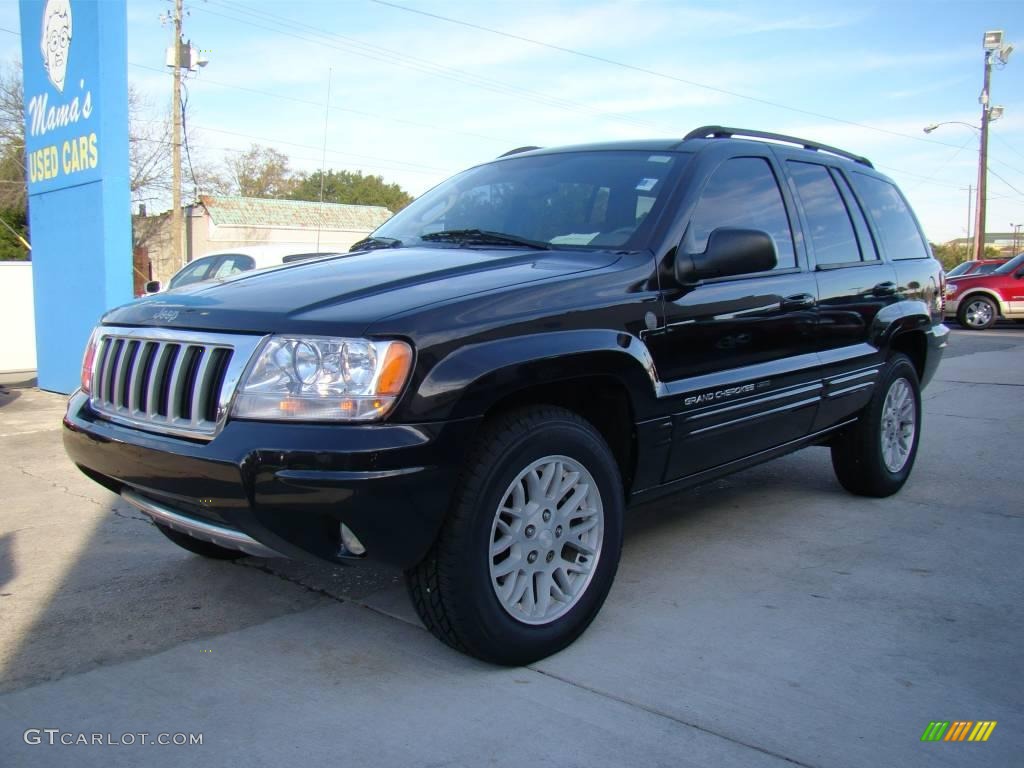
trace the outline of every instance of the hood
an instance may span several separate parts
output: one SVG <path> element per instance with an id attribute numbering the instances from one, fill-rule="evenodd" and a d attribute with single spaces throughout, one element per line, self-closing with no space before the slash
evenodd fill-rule
<path id="1" fill-rule="evenodd" d="M 359 336 L 369 324 L 385 317 L 443 301 L 604 267 L 619 259 L 611 252 L 555 251 L 445 247 L 410 247 L 368 251 L 240 274 L 219 283 L 200 283 L 148 297 L 112 310 L 102 319 L 105 324 L 148 326 L 260 333 L 315 333 Z"/>
<path id="2" fill-rule="evenodd" d="M 955 276 L 946 278 L 948 283 L 954 283 L 980 281 L 988 279 L 1001 277 L 1001 275 L 997 275 L 993 273 L 988 273 L 984 274 L 975 274 Z"/>

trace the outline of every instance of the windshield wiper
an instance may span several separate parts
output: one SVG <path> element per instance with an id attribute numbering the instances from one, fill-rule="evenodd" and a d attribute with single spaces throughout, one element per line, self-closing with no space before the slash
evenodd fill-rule
<path id="1" fill-rule="evenodd" d="M 531 248 L 543 250 L 550 250 L 551 246 L 546 243 L 504 233 L 475 229 L 455 229 L 428 233 L 420 235 L 420 239 L 426 241 L 449 241 L 468 244 L 525 246 Z"/>
<path id="2" fill-rule="evenodd" d="M 403 244 L 401 240 L 393 238 L 369 236 L 353 244 L 348 251 L 352 252 L 362 250 L 371 250 L 383 248 L 394 248 L 401 247 Z"/>

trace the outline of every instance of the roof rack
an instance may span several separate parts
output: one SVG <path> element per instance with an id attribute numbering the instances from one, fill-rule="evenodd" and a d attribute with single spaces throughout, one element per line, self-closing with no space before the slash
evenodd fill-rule
<path id="1" fill-rule="evenodd" d="M 782 134 L 714 125 L 707 125 L 693 130 L 684 136 L 684 140 L 700 138 L 757 138 L 798 145 L 810 150 L 826 152 L 846 158 L 868 167 L 874 167 L 870 160 L 865 157 L 834 147 L 816 142 Z"/>
<path id="2" fill-rule="evenodd" d="M 498 159 L 509 156 L 525 152 L 540 149 L 542 148 L 538 146 L 523 146 L 508 151 L 498 156 Z"/>

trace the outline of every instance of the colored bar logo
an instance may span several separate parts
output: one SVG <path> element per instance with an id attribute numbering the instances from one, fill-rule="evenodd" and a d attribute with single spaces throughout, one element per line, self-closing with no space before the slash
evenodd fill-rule
<path id="1" fill-rule="evenodd" d="M 926 728 L 920 740 L 928 742 L 941 741 L 963 741 L 980 742 L 988 740 L 997 724 L 997 721 L 931 721 Z"/>

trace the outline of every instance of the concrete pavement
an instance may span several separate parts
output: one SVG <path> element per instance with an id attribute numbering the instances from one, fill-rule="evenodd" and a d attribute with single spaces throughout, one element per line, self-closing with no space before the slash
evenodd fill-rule
<path id="1" fill-rule="evenodd" d="M 0 395 L 0 457 L 7 468 L 0 516 L 0 765 L 215 765 L 224 763 L 404 766 L 436 765 L 1009 766 L 1024 753 L 1024 665 L 1021 661 L 1024 522 L 1019 500 L 1019 447 L 1024 421 L 1024 327 L 977 334 L 954 331 L 951 354 L 925 395 L 924 433 L 915 473 L 901 494 L 883 501 L 845 495 L 833 478 L 826 449 L 812 449 L 632 512 L 618 580 L 600 616 L 576 645 L 529 668 L 502 670 L 467 659 L 435 642 L 416 622 L 395 572 L 385 568 L 343 569 L 247 558 L 234 564 L 203 561 L 170 545 L 146 520 L 71 468 L 59 446 L 59 398 L 26 389 Z M 26 728 L 58 728 L 67 732 L 202 732 L 202 746 L 57 746 L 24 744 Z M 930 720 L 998 720 L 993 736 L 985 744 L 920 743 Z"/>

